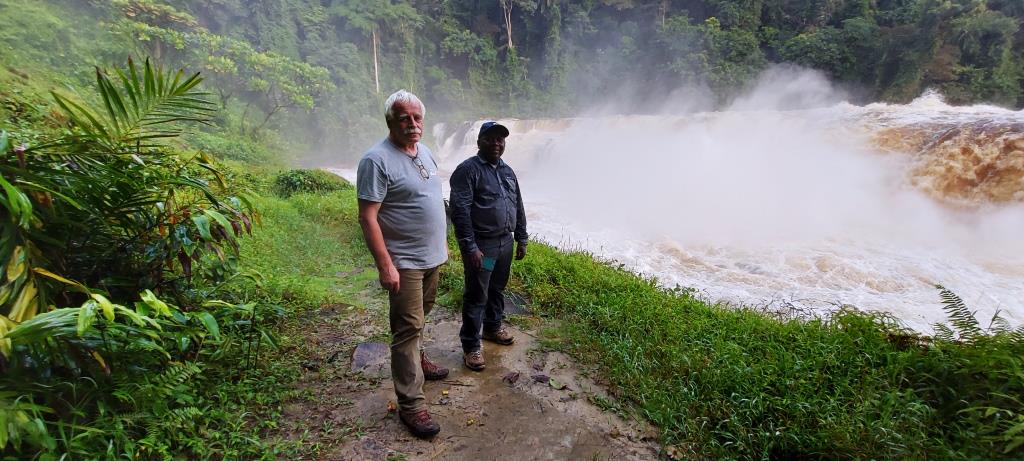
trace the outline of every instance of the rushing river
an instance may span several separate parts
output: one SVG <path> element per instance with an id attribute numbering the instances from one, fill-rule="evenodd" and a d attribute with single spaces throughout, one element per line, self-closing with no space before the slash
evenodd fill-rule
<path id="1" fill-rule="evenodd" d="M 727 111 L 651 116 L 617 116 L 538 120 L 501 120 L 511 131 L 504 159 L 519 173 L 532 237 L 565 249 L 581 249 L 658 279 L 661 285 L 691 287 L 707 299 L 814 316 L 845 306 L 893 313 L 907 326 L 927 333 L 934 322 L 946 320 L 935 284 L 945 285 L 963 298 L 985 326 L 996 311 L 1013 325 L 1024 323 L 1024 113 L 989 106 L 951 107 L 932 94 L 905 105 L 874 104 L 861 106 L 839 103 L 813 109 L 763 110 L 735 107 Z M 480 122 L 434 127 L 442 174 L 449 174 L 460 161 L 475 153 L 475 138 Z"/>

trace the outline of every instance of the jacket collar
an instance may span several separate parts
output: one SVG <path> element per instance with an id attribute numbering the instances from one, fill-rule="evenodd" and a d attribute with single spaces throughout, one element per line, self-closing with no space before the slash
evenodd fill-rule
<path id="1" fill-rule="evenodd" d="M 482 165 L 491 166 L 493 166 L 488 162 L 483 157 L 478 150 L 475 156 L 476 160 Z M 500 158 L 499 157 L 497 164 L 494 166 L 500 167 L 505 165 L 504 161 Z"/>

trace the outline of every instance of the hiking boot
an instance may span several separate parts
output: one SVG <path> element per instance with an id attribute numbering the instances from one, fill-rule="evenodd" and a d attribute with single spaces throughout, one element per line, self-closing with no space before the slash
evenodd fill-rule
<path id="1" fill-rule="evenodd" d="M 476 371 L 482 371 L 485 367 L 485 363 L 482 351 L 480 349 L 464 354 L 464 365 L 471 370 Z"/>
<path id="2" fill-rule="evenodd" d="M 441 380 L 448 376 L 450 370 L 433 362 L 429 359 L 425 352 L 421 352 L 421 366 L 424 377 L 427 380 Z"/>
<path id="3" fill-rule="evenodd" d="M 514 343 L 515 339 L 512 334 L 508 332 L 506 328 L 502 327 L 495 331 L 490 331 L 484 330 L 482 334 L 482 339 L 502 345 L 510 345 Z"/>
<path id="4" fill-rule="evenodd" d="M 419 438 L 429 438 L 434 436 L 440 432 L 440 426 L 431 417 L 428 410 L 424 409 L 407 416 L 405 413 L 399 413 L 401 422 L 406 426 L 413 435 Z"/>

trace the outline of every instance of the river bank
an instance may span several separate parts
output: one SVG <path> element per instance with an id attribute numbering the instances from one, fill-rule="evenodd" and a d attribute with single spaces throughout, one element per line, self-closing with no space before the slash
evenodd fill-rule
<path id="1" fill-rule="evenodd" d="M 582 252 L 562 252 L 542 244 L 534 244 L 527 259 L 514 265 L 511 289 L 526 298 L 536 318 L 557 320 L 557 326 L 543 331 L 543 347 L 566 353 L 596 380 L 607 385 L 609 395 L 660 428 L 659 442 L 685 457 L 734 458 L 804 456 L 835 458 L 1011 458 L 1020 453 L 1011 432 L 1022 407 L 1013 397 L 1024 391 L 1024 381 L 1018 372 L 1023 343 L 1004 333 L 995 336 L 973 335 L 969 319 L 959 318 L 950 341 L 924 338 L 900 329 L 891 318 L 848 311 L 817 321 L 778 320 L 760 312 L 706 304 L 685 290 L 671 290 Z M 272 236 L 284 225 L 294 230 L 252 242 L 250 260 L 269 275 L 268 288 L 307 301 L 309 313 L 333 303 L 381 308 L 384 299 L 373 288 L 372 264 L 359 238 L 353 192 L 347 191 L 326 196 L 304 195 L 264 203 L 266 232 Z M 460 289 L 459 262 L 453 246 L 453 259 L 442 276 L 442 305 L 457 306 Z M 275 249 L 279 244 L 283 235 L 293 236 L 286 249 Z M 306 223 L 302 233 L 293 235 L 297 219 Z"/>

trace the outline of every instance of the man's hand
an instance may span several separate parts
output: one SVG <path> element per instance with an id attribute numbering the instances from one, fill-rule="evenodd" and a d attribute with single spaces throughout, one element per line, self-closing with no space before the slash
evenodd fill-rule
<path id="1" fill-rule="evenodd" d="M 377 218 L 381 203 L 359 199 L 359 222 L 368 247 L 375 261 L 379 274 L 379 280 L 382 287 L 392 292 L 397 292 L 399 288 L 399 275 L 387 250 Z"/>
<path id="2" fill-rule="evenodd" d="M 469 254 L 467 261 L 471 267 L 477 270 L 481 268 L 484 255 L 481 250 L 476 250 Z"/>
<path id="3" fill-rule="evenodd" d="M 521 260 L 525 258 L 527 251 L 527 245 L 523 244 L 517 244 L 516 252 L 515 257 L 516 260 Z"/>
<path id="4" fill-rule="evenodd" d="M 383 268 L 378 268 L 379 274 L 379 280 L 382 287 L 390 292 L 397 293 L 400 287 L 400 279 L 399 274 L 394 265 L 389 265 Z"/>

